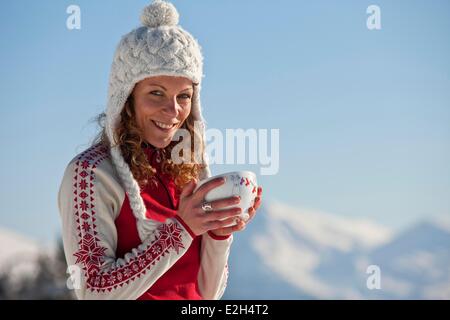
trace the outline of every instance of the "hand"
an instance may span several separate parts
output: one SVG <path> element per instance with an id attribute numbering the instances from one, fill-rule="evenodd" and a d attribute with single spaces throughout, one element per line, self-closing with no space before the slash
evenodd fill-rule
<path id="1" fill-rule="evenodd" d="M 240 197 L 238 196 L 231 197 L 210 202 L 212 209 L 212 211 L 205 212 L 201 207 L 204 202 L 204 198 L 209 191 L 221 185 L 225 182 L 225 178 L 216 178 L 204 184 L 195 192 L 193 192 L 197 185 L 197 179 L 192 180 L 184 187 L 180 196 L 180 202 L 178 212 L 178 216 L 185 222 L 195 235 L 200 235 L 210 230 L 222 228 L 233 223 L 238 215 L 241 215 L 242 209 L 238 207 L 225 209 L 222 208 L 237 205 L 240 201 Z M 218 209 L 223 209 L 219 211 Z"/>
<path id="2" fill-rule="evenodd" d="M 257 196 L 255 199 L 253 206 L 248 209 L 249 217 L 247 221 L 245 222 L 241 219 L 240 218 L 237 224 L 233 226 L 220 228 L 211 231 L 209 231 L 218 236 L 226 236 L 238 231 L 241 231 L 245 229 L 246 225 L 255 215 L 261 204 L 262 194 L 262 187 L 258 187 Z"/>

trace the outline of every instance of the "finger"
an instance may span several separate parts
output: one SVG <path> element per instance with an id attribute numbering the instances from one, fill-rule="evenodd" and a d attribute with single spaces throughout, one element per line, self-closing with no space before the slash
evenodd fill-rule
<path id="1" fill-rule="evenodd" d="M 256 197 L 254 203 L 253 207 L 256 211 L 260 206 L 261 204 L 261 199 L 260 197 Z"/>
<path id="2" fill-rule="evenodd" d="M 191 180 L 190 180 L 188 184 L 185 185 L 180 195 L 180 198 L 183 198 L 188 196 L 191 195 L 197 184 L 197 180 L 195 178 Z"/>
<path id="3" fill-rule="evenodd" d="M 246 225 L 244 221 L 239 220 L 239 222 L 235 225 L 218 229 L 217 232 L 219 235 L 219 233 L 224 236 L 231 234 L 234 232 L 241 231 L 245 229 Z M 216 230 L 214 230 L 215 231 L 216 233 Z"/>
<path id="4" fill-rule="evenodd" d="M 232 232 L 241 231 L 245 229 L 246 227 L 246 223 L 244 221 L 240 220 L 235 226 L 231 226 L 232 230 Z"/>
<path id="5" fill-rule="evenodd" d="M 199 201 L 203 201 L 203 198 L 204 200 L 206 194 L 213 189 L 225 183 L 225 179 L 224 177 L 220 177 L 212 180 L 200 186 L 198 190 L 194 193 L 194 197 Z"/>
<path id="6" fill-rule="evenodd" d="M 218 211 L 208 212 L 207 216 L 206 214 L 207 221 L 211 221 L 227 219 L 227 218 L 239 216 L 242 212 L 242 208 L 229 208 L 231 209 L 226 209 Z"/>
<path id="7" fill-rule="evenodd" d="M 233 233 L 235 231 L 241 231 L 245 229 L 247 224 L 243 221 L 239 221 L 237 225 L 232 227 L 234 227 Z"/>
<path id="8" fill-rule="evenodd" d="M 246 221 L 248 221 L 253 218 L 254 214 L 255 216 L 256 210 L 252 207 L 248 209 L 249 219 Z"/>
<path id="9" fill-rule="evenodd" d="M 221 209 L 227 207 L 241 203 L 240 202 L 240 197 L 238 196 L 235 196 L 231 197 L 217 200 L 210 202 L 211 205 L 213 210 Z"/>
<path id="10" fill-rule="evenodd" d="M 222 228 L 224 228 L 231 225 L 232 224 L 236 223 L 236 220 L 240 220 L 240 219 L 235 217 L 231 217 L 223 220 L 216 220 L 208 222 L 207 225 L 208 230 L 212 230 Z"/>
<path id="11" fill-rule="evenodd" d="M 258 196 L 260 197 L 262 194 L 262 187 L 260 186 L 259 188 L 258 186 L 257 195 Z"/>

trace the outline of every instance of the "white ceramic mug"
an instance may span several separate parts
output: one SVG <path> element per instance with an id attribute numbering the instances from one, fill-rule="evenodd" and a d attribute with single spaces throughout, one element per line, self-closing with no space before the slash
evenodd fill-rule
<path id="1" fill-rule="evenodd" d="M 245 221 L 247 221 L 249 217 L 248 209 L 253 206 L 257 193 L 258 188 L 257 183 L 256 174 L 250 171 L 235 171 L 214 176 L 200 181 L 197 186 L 194 192 L 202 185 L 211 180 L 221 177 L 225 177 L 225 183 L 209 191 L 206 195 L 204 200 L 207 202 L 227 198 L 234 196 L 240 196 L 241 199 L 239 204 L 230 206 L 225 208 L 241 207 L 242 211 L 238 217 Z M 228 226 L 234 225 L 238 222 L 236 221 Z M 225 209 L 224 207 L 219 210 Z"/>

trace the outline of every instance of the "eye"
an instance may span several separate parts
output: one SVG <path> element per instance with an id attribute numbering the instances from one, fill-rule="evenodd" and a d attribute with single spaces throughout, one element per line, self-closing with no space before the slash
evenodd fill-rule
<path id="1" fill-rule="evenodd" d="M 163 93 L 160 91 L 151 91 L 150 94 L 157 96 L 163 96 Z"/>
<path id="2" fill-rule="evenodd" d="M 182 94 L 178 96 L 178 98 L 185 99 L 191 99 L 191 96 L 188 94 Z"/>

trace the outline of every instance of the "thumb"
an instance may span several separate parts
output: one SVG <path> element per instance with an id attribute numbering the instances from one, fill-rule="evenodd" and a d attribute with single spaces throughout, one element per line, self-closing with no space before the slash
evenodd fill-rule
<path id="1" fill-rule="evenodd" d="M 195 179 L 191 179 L 188 184 L 185 185 L 180 195 L 180 198 L 183 198 L 188 196 L 191 195 L 197 184 L 197 180 Z"/>

